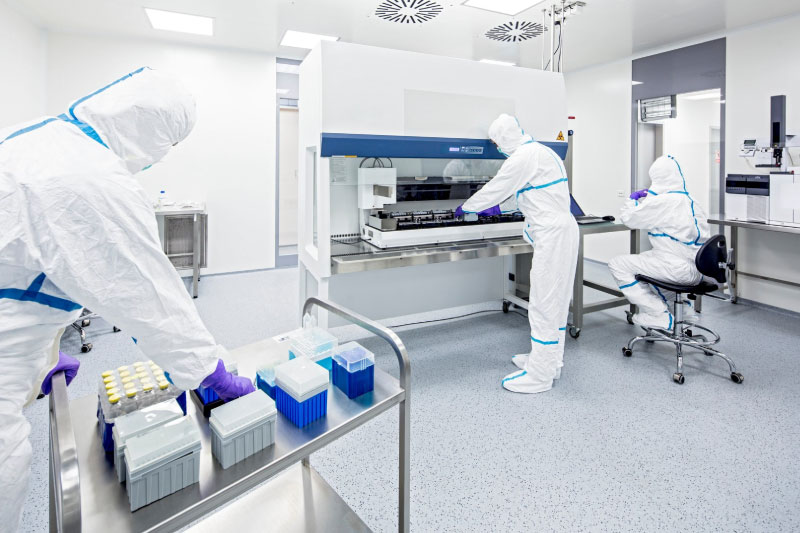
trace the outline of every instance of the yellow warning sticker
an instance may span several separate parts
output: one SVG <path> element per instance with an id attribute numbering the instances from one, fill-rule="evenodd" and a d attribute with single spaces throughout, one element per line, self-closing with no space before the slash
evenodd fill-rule
<path id="1" fill-rule="evenodd" d="M 564 131 L 560 131 L 557 137 L 557 141 L 564 141 L 565 139 L 563 132 Z"/>

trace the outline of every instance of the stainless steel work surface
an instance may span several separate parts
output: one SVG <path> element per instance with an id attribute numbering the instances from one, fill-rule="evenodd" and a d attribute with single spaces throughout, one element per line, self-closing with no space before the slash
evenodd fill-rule
<path id="1" fill-rule="evenodd" d="M 380 249 L 358 238 L 331 239 L 331 274 L 341 274 L 402 267 L 513 255 L 532 252 L 530 245 L 521 237 L 445 243 L 387 249 Z M 631 230 L 619 222 L 604 222 L 579 226 L 581 233 L 585 235 Z"/>
<path id="2" fill-rule="evenodd" d="M 754 221 L 738 220 L 720 215 L 713 215 L 707 219 L 710 225 L 723 225 L 748 229 L 756 229 L 761 230 L 796 234 L 800 234 L 800 224 L 787 222 L 771 221 L 764 222 Z"/>
<path id="3" fill-rule="evenodd" d="M 265 531 L 285 533 L 337 533 L 341 532 L 370 533 L 370 529 L 311 466 L 297 464 L 275 476 L 271 481 L 252 491 L 235 502 L 188 529 L 192 533 L 221 532 L 225 531 L 240 532 Z"/>
<path id="4" fill-rule="evenodd" d="M 96 414 L 97 397 L 89 396 L 70 402 L 70 412 L 74 425 L 80 471 L 81 509 L 83 531 L 101 531 L 112 530 L 117 532 L 170 531 L 188 525 L 258 485 L 349 431 L 401 402 L 406 395 L 396 379 L 375 368 L 375 390 L 352 400 L 334 386 L 328 388 L 328 415 L 300 430 L 280 413 L 277 419 L 275 444 L 226 470 L 212 456 L 209 424 L 192 400 L 188 402 L 188 416 L 195 420 L 201 431 L 200 482 L 132 513 L 124 485 L 118 482 L 113 466 L 103 451 L 98 432 Z M 260 359 L 269 351 L 286 350 L 287 344 L 269 340 L 232 351 L 230 357 L 238 362 L 240 375 L 254 377 Z M 317 509 L 309 501 L 304 509 Z"/>

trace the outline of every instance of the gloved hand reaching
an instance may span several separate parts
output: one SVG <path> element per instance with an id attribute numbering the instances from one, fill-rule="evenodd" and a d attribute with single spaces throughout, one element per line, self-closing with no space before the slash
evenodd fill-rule
<path id="1" fill-rule="evenodd" d="M 628 197 L 633 200 L 638 200 L 647 196 L 649 190 L 645 189 L 641 189 L 643 190 L 635 191 Z"/>
<path id="2" fill-rule="evenodd" d="M 455 211 L 454 214 L 454 216 L 458 218 L 464 216 L 464 212 L 462 208 L 462 206 L 458 206 Z"/>
<path id="3" fill-rule="evenodd" d="M 41 390 L 43 394 L 48 395 L 52 389 L 52 376 L 58 372 L 64 372 L 66 380 L 66 384 L 69 385 L 77 374 L 80 366 L 80 361 L 77 359 L 59 351 L 59 360 L 55 366 L 46 376 L 41 386 Z"/>
<path id="4" fill-rule="evenodd" d="M 228 401 L 250 393 L 254 392 L 255 388 L 250 380 L 246 378 L 237 376 L 227 371 L 222 360 L 220 359 L 214 372 L 204 379 L 201 386 L 213 389 L 222 400 Z"/>
<path id="5" fill-rule="evenodd" d="M 479 212 L 478 215 L 481 216 L 499 216 L 503 213 L 499 205 L 497 205 L 484 210 Z"/>

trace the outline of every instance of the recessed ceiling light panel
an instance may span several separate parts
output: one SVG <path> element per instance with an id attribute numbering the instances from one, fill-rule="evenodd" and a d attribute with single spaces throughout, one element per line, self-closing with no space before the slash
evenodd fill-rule
<path id="1" fill-rule="evenodd" d="M 543 0 L 466 0 L 462 5 L 472 7 L 506 15 L 515 16 L 529 9 L 534 6 L 543 2 Z"/>
<path id="2" fill-rule="evenodd" d="M 443 10 L 442 6 L 432 0 L 383 0 L 377 8 L 375 14 L 382 19 L 403 24 L 414 24 L 427 22 L 440 14 Z"/>
<path id="3" fill-rule="evenodd" d="M 143 8 L 151 24 L 154 29 L 209 36 L 213 36 L 213 25 L 214 19 L 209 17 L 160 10 L 149 8 Z"/>
<path id="4" fill-rule="evenodd" d="M 542 25 L 539 23 L 524 21 L 511 21 L 492 28 L 486 32 L 486 37 L 490 39 L 502 42 L 519 42 L 531 39 L 542 34 L 544 30 Z"/>
<path id="5" fill-rule="evenodd" d="M 281 46 L 285 46 L 298 48 L 311 49 L 315 47 L 320 41 L 338 41 L 339 37 L 309 33 L 291 30 L 287 30 L 280 44 Z"/>

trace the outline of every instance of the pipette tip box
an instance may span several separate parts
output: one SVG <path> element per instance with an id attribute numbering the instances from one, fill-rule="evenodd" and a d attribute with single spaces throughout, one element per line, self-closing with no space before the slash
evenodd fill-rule
<path id="1" fill-rule="evenodd" d="M 307 357 L 315 361 L 320 361 L 331 357 L 338 343 L 338 339 L 333 335 L 324 329 L 315 326 L 310 328 L 304 328 L 293 333 L 289 338 L 289 358 L 293 359 L 297 357 Z"/>
<path id="2" fill-rule="evenodd" d="M 261 390 L 267 394 L 270 398 L 275 399 L 275 380 L 274 371 L 270 372 L 264 372 L 259 370 L 256 375 L 256 384 L 257 388 Z"/>
<path id="3" fill-rule="evenodd" d="M 124 453 L 126 468 L 126 485 L 132 512 L 193 484 L 199 482 L 199 470 L 201 442 L 198 428 L 191 419 L 182 418 L 141 435 L 128 439 Z"/>
<path id="4" fill-rule="evenodd" d="M 209 420 L 212 436 L 212 453 L 224 470 L 254 454 L 272 445 L 274 442 L 277 413 L 275 402 L 262 391 L 258 390 L 247 395 L 231 401 L 213 410 Z"/>
<path id="5" fill-rule="evenodd" d="M 327 402 L 329 379 L 328 372 L 313 361 L 305 357 L 299 357 L 275 367 L 275 389 L 277 409 L 297 426 L 301 428 L 327 414 Z"/>
<path id="6" fill-rule="evenodd" d="M 211 410 L 225 403 L 224 402 L 213 389 L 201 386 L 194 390 L 195 394 L 204 408 L 203 410 L 206 417 L 209 417 Z M 223 361 L 226 370 L 234 375 L 238 375 L 238 366 L 236 362 L 230 361 Z"/>
<path id="7" fill-rule="evenodd" d="M 122 416 L 116 420 L 112 430 L 114 451 L 114 462 L 120 484 L 125 481 L 126 471 L 124 453 L 126 442 L 132 438 L 149 432 L 160 426 L 181 418 L 184 414 L 175 399 L 166 401 Z"/>
<path id="8" fill-rule="evenodd" d="M 351 342 L 339 347 L 334 354 L 332 360 L 332 376 L 334 385 L 347 394 L 348 398 L 353 399 L 374 389 L 374 354 L 355 342 Z"/>

